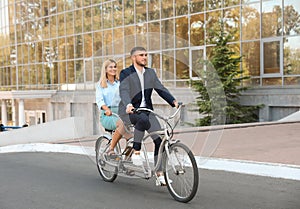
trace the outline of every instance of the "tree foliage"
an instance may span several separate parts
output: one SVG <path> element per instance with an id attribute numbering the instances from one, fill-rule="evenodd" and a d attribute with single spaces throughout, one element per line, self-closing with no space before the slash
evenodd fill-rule
<path id="1" fill-rule="evenodd" d="M 228 124 L 244 123 L 257 121 L 256 111 L 261 106 L 241 106 L 239 99 L 242 91 L 246 90 L 248 88 L 240 86 L 242 81 L 250 78 L 243 75 L 240 67 L 241 57 L 231 50 L 230 46 L 227 44 L 232 38 L 230 34 L 225 34 L 223 30 L 219 32 L 215 33 L 214 40 L 215 46 L 212 50 L 210 61 L 205 61 L 199 60 L 199 66 L 197 67 L 205 69 L 199 72 L 200 80 L 191 82 L 193 87 L 200 95 L 196 99 L 198 110 L 204 117 L 196 120 L 196 126 L 202 126 L 225 123 Z M 225 103 L 221 101 L 225 99 Z M 211 63 L 211 67 L 209 63 Z"/>

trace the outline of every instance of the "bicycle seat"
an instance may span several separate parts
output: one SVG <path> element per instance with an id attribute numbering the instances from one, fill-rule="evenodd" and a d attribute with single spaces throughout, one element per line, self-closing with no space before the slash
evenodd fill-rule
<path id="1" fill-rule="evenodd" d="M 114 131 L 115 130 L 106 129 L 105 127 L 105 131 L 110 133 L 111 135 Z"/>

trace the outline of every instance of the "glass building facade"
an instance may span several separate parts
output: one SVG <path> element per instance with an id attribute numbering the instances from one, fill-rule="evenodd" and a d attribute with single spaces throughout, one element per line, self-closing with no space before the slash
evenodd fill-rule
<path id="1" fill-rule="evenodd" d="M 300 4 L 299 0 L 149 0 L 0 0 L 0 91 L 49 90 L 92 90 L 100 75 L 101 64 L 105 58 L 114 58 L 118 60 L 118 65 L 121 69 L 130 64 L 129 51 L 134 45 L 143 45 L 149 52 L 149 66 L 156 69 L 159 77 L 165 85 L 171 88 L 188 88 L 188 80 L 196 76 L 194 72 L 195 60 L 199 58 L 208 59 L 213 45 L 210 41 L 211 31 L 220 29 L 220 20 L 224 21 L 225 31 L 232 34 L 234 38 L 230 45 L 242 57 L 241 70 L 252 78 L 242 85 L 258 88 L 299 88 L 300 84 Z"/>

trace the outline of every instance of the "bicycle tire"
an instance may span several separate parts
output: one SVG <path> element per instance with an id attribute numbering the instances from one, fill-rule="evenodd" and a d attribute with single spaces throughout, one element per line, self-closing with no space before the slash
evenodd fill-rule
<path id="1" fill-rule="evenodd" d="M 180 202 L 186 203 L 192 200 L 196 194 L 198 189 L 199 179 L 199 173 L 196 161 L 194 156 L 190 149 L 185 145 L 179 142 L 176 143 L 169 146 L 170 160 L 165 152 L 163 156 L 163 167 L 164 175 L 168 190 L 172 197 L 176 200 Z M 174 166 L 174 170 L 172 166 Z"/>
<path id="2" fill-rule="evenodd" d="M 103 180 L 107 182 L 113 182 L 117 177 L 117 167 L 114 167 L 110 166 L 112 170 L 108 170 L 108 169 L 106 166 L 107 164 L 103 154 L 109 147 L 110 143 L 110 140 L 104 136 L 102 136 L 97 139 L 95 147 L 96 155 L 96 162 L 99 173 Z"/>

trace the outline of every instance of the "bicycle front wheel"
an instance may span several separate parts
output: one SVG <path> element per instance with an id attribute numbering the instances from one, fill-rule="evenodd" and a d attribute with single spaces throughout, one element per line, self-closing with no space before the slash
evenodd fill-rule
<path id="1" fill-rule="evenodd" d="M 179 143 L 172 144 L 169 149 L 169 158 L 166 152 L 164 155 L 163 164 L 165 180 L 167 184 L 167 187 L 170 193 L 175 200 L 186 203 L 193 199 L 196 194 L 198 188 L 199 180 L 199 174 L 197 164 L 193 154 L 189 148 L 185 144 Z"/>
<path id="2" fill-rule="evenodd" d="M 108 149 L 110 144 L 110 140 L 103 136 L 102 136 L 97 139 L 95 148 L 96 154 L 96 161 L 98 170 L 100 175 L 103 179 L 103 180 L 108 182 L 112 182 L 116 179 L 117 175 L 117 168 L 114 166 L 110 165 L 105 157 L 105 153 Z"/>

